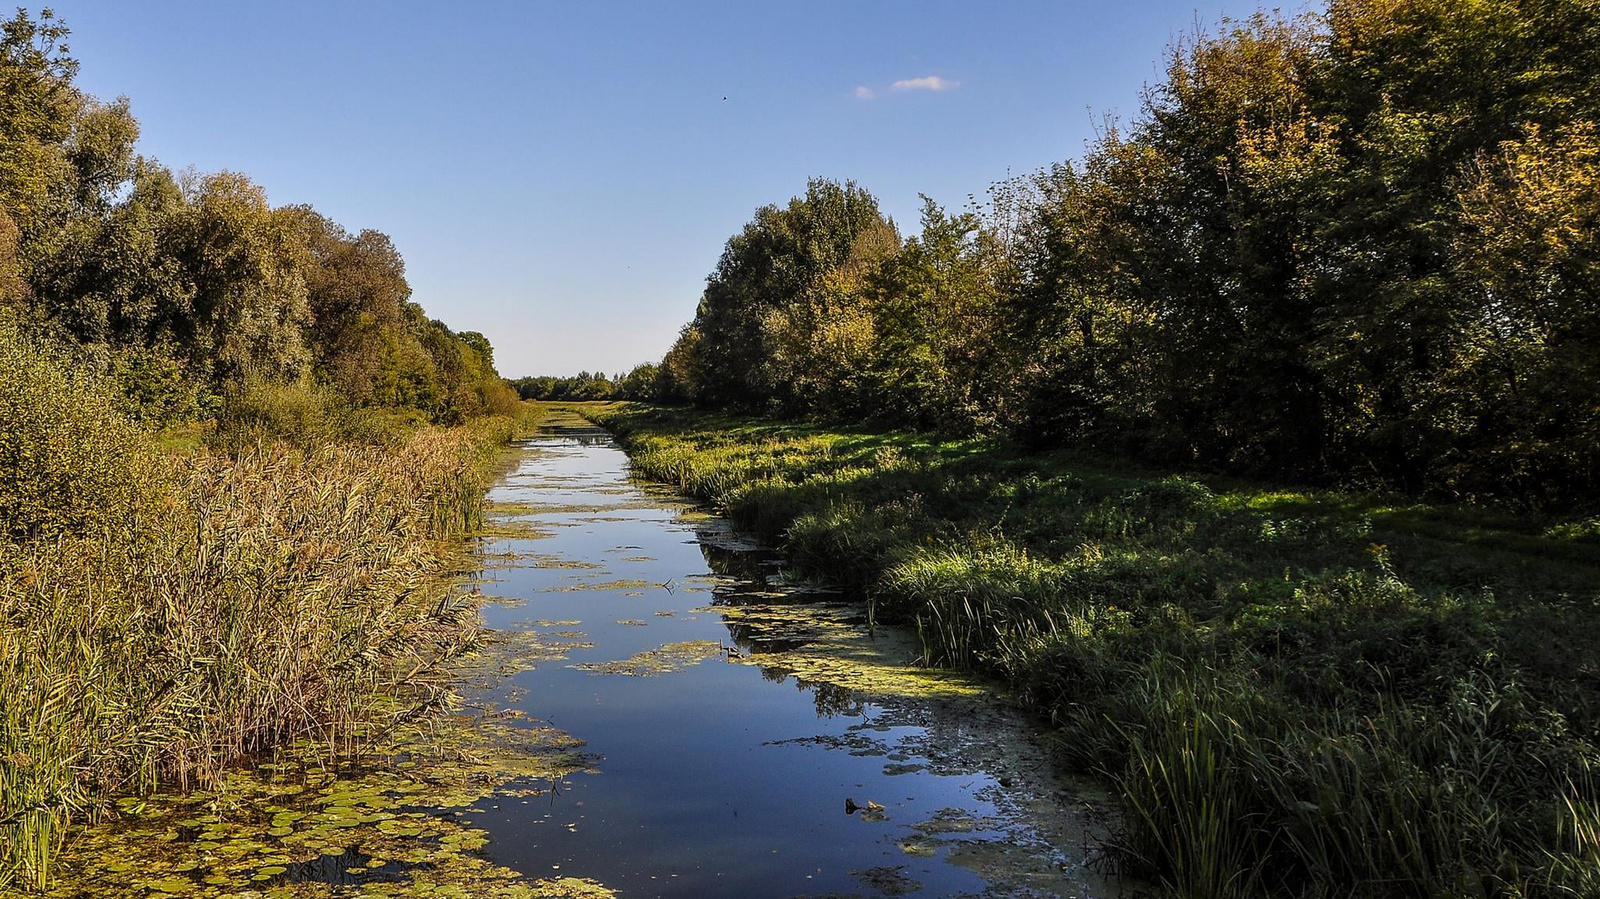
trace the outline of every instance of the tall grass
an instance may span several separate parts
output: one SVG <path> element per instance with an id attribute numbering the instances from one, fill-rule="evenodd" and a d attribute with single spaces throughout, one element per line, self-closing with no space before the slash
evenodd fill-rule
<path id="1" fill-rule="evenodd" d="M 511 430 L 508 419 L 488 419 L 450 430 L 422 429 L 390 442 L 299 446 L 262 440 L 236 454 L 207 448 L 181 457 L 162 454 L 94 395 L 94 385 L 35 344 L 17 353 L 15 332 L 0 335 L 0 397 L 43 397 L 32 419 L 0 421 L 0 445 L 28 448 L 1 459 L 13 484 L 33 470 L 61 471 L 65 486 L 52 494 L 65 512 L 51 517 L 8 505 L 0 559 L 0 883 L 45 888 L 51 860 L 71 821 L 96 815 L 110 797 L 168 784 L 206 784 L 242 755 L 288 741 L 311 741 L 344 752 L 449 699 L 448 658 L 473 645 L 478 629 L 475 609 L 450 586 L 459 535 L 477 522 L 490 459 Z M 72 503 L 113 502 L 116 515 L 79 515 Z"/>
<path id="2" fill-rule="evenodd" d="M 1579 526 L 1498 517 L 1491 510 L 1430 508 L 1393 498 L 1285 491 L 1016 454 L 997 446 L 616 406 L 594 414 L 622 436 L 638 471 L 693 491 L 783 547 L 804 572 L 859 585 L 879 614 L 917 627 L 929 662 L 994 673 L 1056 727 L 1052 740 L 1067 763 L 1102 774 L 1125 801 L 1111 856 L 1128 869 L 1185 897 L 1600 897 L 1600 658 L 1600 557 Z"/>

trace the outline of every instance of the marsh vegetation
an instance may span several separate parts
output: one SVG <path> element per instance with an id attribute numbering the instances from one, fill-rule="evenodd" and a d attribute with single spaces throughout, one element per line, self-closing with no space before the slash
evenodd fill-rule
<path id="1" fill-rule="evenodd" d="M 703 498 L 764 539 L 780 543 L 799 573 L 864 590 L 876 619 L 915 625 L 926 662 L 998 676 L 1053 727 L 1052 743 L 1065 763 L 1104 776 L 1124 806 L 1120 832 L 1108 844 L 1121 865 L 1187 896 L 1308 895 L 1589 896 L 1600 888 L 1600 777 L 1596 777 L 1600 553 L 1582 521 L 1520 518 L 1473 508 L 1433 506 L 1390 494 L 1342 493 L 1130 468 L 1063 454 L 1035 455 L 984 440 L 789 424 L 720 415 L 614 405 L 587 412 L 620 434 L 638 471 Z"/>
<path id="2" fill-rule="evenodd" d="M 318 747 L 329 758 L 358 750 L 428 711 L 445 706 L 452 686 L 448 660 L 475 644 L 476 610 L 450 580 L 464 551 L 456 540 L 476 525 L 492 457 L 512 432 L 510 418 L 486 418 L 453 428 L 396 428 L 378 442 L 277 440 L 261 423 L 227 416 L 212 434 L 222 444 L 247 431 L 256 435 L 247 444 L 168 447 L 115 409 L 106 387 L 0 322 L 0 376 L 10 388 L 0 400 L 6 423 L 0 450 L 0 504 L 6 511 L 0 569 L 0 795 L 1 874 L 24 885 L 43 888 L 70 822 L 96 819 L 111 811 L 113 800 L 166 787 L 212 788 L 231 763 L 264 749 L 294 743 Z"/>
<path id="3" fill-rule="evenodd" d="M 1131 120 L 1109 119 L 1080 157 L 998 184 L 957 212 L 925 197 L 920 229 L 905 235 L 862 184 L 817 177 L 788 201 L 763 206 L 727 241 L 691 319 L 658 365 L 609 386 L 610 396 L 696 406 L 699 412 L 617 408 L 591 413 L 621 433 L 640 470 L 711 502 L 785 550 L 799 570 L 868 591 L 877 618 L 915 623 L 928 661 L 1000 676 L 1054 725 L 1062 758 L 1108 777 L 1125 801 L 1120 861 L 1183 896 L 1591 896 L 1600 894 L 1600 655 L 1596 655 L 1600 500 L 1600 193 L 1596 183 L 1600 17 L 1591 2 L 1332 1 L 1298 15 L 1262 12 L 1182 37 Z"/>
<path id="4" fill-rule="evenodd" d="M 476 525 L 492 459 L 524 411 L 493 369 L 491 347 L 480 334 L 452 332 L 413 303 L 394 244 L 377 230 L 351 234 L 307 206 L 272 207 L 261 188 L 239 173 L 177 174 L 134 151 L 139 129 L 126 100 L 104 103 L 78 89 L 64 22 L 20 10 L 0 24 L 0 888 L 47 889 L 56 855 L 74 827 L 118 814 L 116 802 L 166 790 L 213 790 L 238 760 L 292 744 L 324 763 L 389 738 L 397 728 L 448 705 L 453 683 L 446 665 L 478 638 L 476 611 L 449 581 L 463 551 L 459 538 Z"/>
<path id="5" fill-rule="evenodd" d="M 926 197 L 920 228 L 889 220 L 866 185 L 820 178 L 760 209 L 728 241 L 680 338 L 654 369 L 654 399 L 767 414 L 1001 437 L 1041 449 L 1089 448 L 1169 467 L 1194 467 L 1326 485 L 1390 486 L 1436 498 L 1494 501 L 1540 510 L 1592 506 L 1600 490 L 1600 273 L 1593 248 L 1600 244 L 1600 99 L 1592 74 L 1600 57 L 1600 13 L 1579 0 L 1499 2 L 1335 0 L 1296 17 L 1264 12 L 1180 38 L 1135 117 L 1109 121 L 1080 157 L 996 185 L 959 212 Z"/>
<path id="6" fill-rule="evenodd" d="M 958 213 L 926 199 L 918 232 L 904 235 L 862 185 L 819 178 L 730 237 L 694 313 L 665 357 L 624 374 L 502 380 L 487 337 L 453 330 L 413 303 L 400 252 L 379 230 L 350 231 L 308 206 L 275 206 L 246 174 L 176 172 L 140 154 L 130 105 L 85 94 L 59 17 L 21 11 L 0 23 L 0 889 L 163 896 L 359 886 L 369 894 L 607 895 L 599 882 L 556 874 L 558 849 L 623 879 L 650 877 L 567 820 L 541 846 L 497 800 L 578 789 L 609 797 L 629 837 L 676 802 L 726 827 L 709 778 L 739 771 L 760 815 L 715 834 L 707 860 L 808 802 L 813 782 L 770 778 L 768 749 L 841 748 L 856 784 L 922 784 L 902 801 L 848 800 L 802 849 L 833 888 L 1075 890 L 1091 878 L 1058 852 L 1066 804 L 1014 801 L 1001 786 L 1044 765 L 981 756 L 990 726 L 1021 733 L 988 686 L 999 682 L 1045 724 L 1058 760 L 1105 779 L 1121 812 L 1104 845 L 1120 869 L 1183 897 L 1591 897 L 1600 895 L 1600 616 L 1600 8 L 1581 0 L 1333 0 L 1302 15 L 1258 14 L 1180 39 L 1137 117 L 1106 124 L 1080 158 L 999 183 Z M 627 481 L 606 435 L 565 422 L 540 460 L 497 472 L 503 446 L 539 414 L 521 399 L 652 400 L 582 408 L 625 444 L 635 471 L 708 504 L 747 531 L 737 538 Z M 577 737 L 527 720 L 552 710 L 590 724 L 641 777 L 585 782 Z M 742 740 L 722 718 L 755 710 L 818 729 L 717 756 L 696 735 Z M 459 578 L 471 534 L 479 586 L 497 585 L 495 647 Z M 148 878 L 120 858 L 154 841 L 165 869 Z M 765 563 L 747 537 L 783 547 L 789 570 L 735 570 Z M 501 811 L 515 842 L 453 819 Z M 660 763 L 667 737 L 692 745 L 698 767 Z M 749 892 L 772 867 L 719 863 Z M 464 682 L 479 692 L 476 721 L 450 715 Z M 620 535 L 600 554 L 568 539 L 599 530 Z M 681 823 L 651 851 L 686 852 Z M 799 712 L 768 688 L 794 680 Z M 686 683 L 711 700 L 666 702 Z M 597 696 L 630 709 L 608 719 Z M 503 618 L 538 603 L 538 620 Z"/>

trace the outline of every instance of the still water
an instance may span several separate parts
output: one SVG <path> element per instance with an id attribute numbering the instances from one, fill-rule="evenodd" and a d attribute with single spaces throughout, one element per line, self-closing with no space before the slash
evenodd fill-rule
<path id="1" fill-rule="evenodd" d="M 521 444 L 516 462 L 490 493 L 492 529 L 478 547 L 485 619 L 517 662 L 470 694 L 474 705 L 518 714 L 583 740 L 589 766 L 525 796 L 484 798 L 471 811 L 472 824 L 488 832 L 487 856 L 530 877 L 587 877 L 626 897 L 964 896 L 1105 896 L 1112 890 L 1087 859 L 1101 818 L 1086 789 L 1054 777 L 1026 721 L 969 681 L 907 668 L 916 651 L 906 634 L 868 630 L 859 604 L 816 588 L 790 584 L 772 553 L 744 543 L 722 523 L 663 489 L 631 480 L 626 457 L 603 431 L 558 414 L 540 435 Z"/>

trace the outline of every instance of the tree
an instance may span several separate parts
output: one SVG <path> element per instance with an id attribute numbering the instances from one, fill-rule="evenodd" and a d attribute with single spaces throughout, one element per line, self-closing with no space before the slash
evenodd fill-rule
<path id="1" fill-rule="evenodd" d="M 71 133 L 81 98 L 71 84 L 78 67 L 65 42 L 69 30 L 47 10 L 36 21 L 20 8 L 14 17 L 0 24 L 0 207 L 26 232 L 48 209 L 61 184 L 68 179 L 69 166 L 63 144 Z"/>
<path id="2" fill-rule="evenodd" d="M 854 184 L 815 179 L 809 182 L 804 196 L 793 198 L 786 207 L 763 206 L 741 233 L 730 239 L 702 297 L 693 325 L 698 335 L 695 365 L 703 372 L 696 396 L 701 400 L 749 408 L 793 406 L 795 402 L 784 366 L 771 366 L 783 328 L 774 326 L 774 317 L 793 313 L 826 274 L 847 265 L 860 237 L 870 230 L 892 229 L 871 195 Z"/>
<path id="3" fill-rule="evenodd" d="M 294 228 L 296 216 L 270 209 L 264 190 L 241 174 L 225 172 L 193 179 L 187 186 L 188 210 L 180 231 L 178 255 L 193 286 L 192 314 L 180 342 L 189 348 L 192 362 L 219 380 L 250 376 L 273 380 L 297 378 L 310 360 L 304 333 L 311 319 L 304 275 L 303 247 Z"/>

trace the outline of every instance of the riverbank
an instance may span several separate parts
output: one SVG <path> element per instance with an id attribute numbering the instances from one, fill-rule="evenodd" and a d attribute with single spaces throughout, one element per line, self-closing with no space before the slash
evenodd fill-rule
<path id="1" fill-rule="evenodd" d="M 1526 522 L 1485 511 L 1085 464 L 1064 455 L 1030 457 L 984 441 L 941 441 L 913 434 L 839 430 L 624 404 L 583 410 L 619 436 L 638 472 L 710 502 L 761 539 L 778 543 L 801 573 L 865 589 L 877 617 L 915 623 L 930 662 L 998 675 L 1056 728 L 1054 741 L 1064 761 L 1107 778 L 1124 799 L 1124 826 L 1111 847 L 1128 869 L 1191 897 L 1281 894 L 1582 896 L 1600 891 L 1600 738 L 1600 547 L 1593 522 Z"/>
<path id="2" fill-rule="evenodd" d="M 478 641 L 477 609 L 451 582 L 463 551 L 460 537 L 477 526 L 497 455 L 517 425 L 508 417 L 482 418 L 452 429 L 401 424 L 360 437 L 304 430 L 291 443 L 258 428 L 247 441 L 164 439 L 124 418 L 100 383 L 51 360 L 8 345 L 5 358 L 10 418 L 1 475 L 8 506 L 0 546 L 0 784 L 0 885 L 42 890 L 70 826 L 110 815 L 113 801 L 169 787 L 181 792 L 213 787 L 235 761 L 266 749 L 296 744 L 307 758 L 329 760 L 382 740 L 394 729 L 448 703 L 452 688 L 449 662 Z"/>
<path id="3" fill-rule="evenodd" d="M 583 743 L 593 765 L 533 795 L 476 807 L 489 861 L 535 876 L 547 871 L 594 880 L 624 897 L 786 899 L 799 896 L 859 896 L 1105 899 L 1121 894 L 1086 853 L 1086 834 L 1099 831 L 1099 795 L 1054 776 L 1031 720 L 991 696 L 977 677 L 915 667 L 916 637 L 883 627 L 869 629 L 854 598 L 794 580 L 777 557 L 673 489 L 631 480 L 628 459 L 608 434 L 578 417 L 551 412 L 540 435 L 520 443 L 523 460 L 490 491 L 487 534 L 479 546 L 484 623 L 512 654 L 488 665 L 506 676 L 486 691 L 466 690 L 466 702 L 549 722 Z"/>

